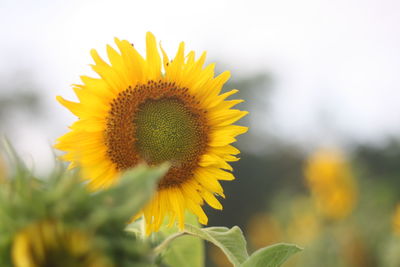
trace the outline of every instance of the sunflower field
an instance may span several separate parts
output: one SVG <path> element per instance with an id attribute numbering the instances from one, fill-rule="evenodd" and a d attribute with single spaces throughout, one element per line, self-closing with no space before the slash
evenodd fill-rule
<path id="1" fill-rule="evenodd" d="M 0 4 L 0 154 L 0 267 L 342 267 L 400 267 L 400 108 L 399 44 L 400 4 L 392 0 L 282 1 L 174 1 L 91 0 L 53 1 L 2 0 Z"/>

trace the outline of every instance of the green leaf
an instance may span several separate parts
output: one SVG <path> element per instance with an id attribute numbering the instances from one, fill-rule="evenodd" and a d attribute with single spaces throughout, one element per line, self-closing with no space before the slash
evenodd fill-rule
<path id="1" fill-rule="evenodd" d="M 230 261 L 235 266 L 239 266 L 248 259 L 248 255 L 246 245 L 246 241 L 240 228 L 236 226 L 230 229 L 225 227 L 219 227 L 199 228 L 192 225 L 186 225 L 185 232 L 188 234 L 199 237 L 212 243 L 220 248 L 225 254 Z"/>
<path id="2" fill-rule="evenodd" d="M 172 267 L 179 266 L 204 267 L 204 262 L 205 256 L 204 241 L 196 237 L 187 235 L 176 239 L 169 245 L 165 252 L 163 256 L 163 262 Z M 185 217 L 185 221 L 197 226 L 200 227 L 196 216 L 188 212 Z M 162 229 L 163 233 L 171 234 L 178 231 L 177 227 L 172 228 L 174 229 L 168 228 Z"/>
<path id="3" fill-rule="evenodd" d="M 276 267 L 280 266 L 290 257 L 294 254 L 302 250 L 301 248 L 295 245 L 291 244 L 280 244 L 276 244 L 268 247 L 262 248 L 253 253 L 240 267 Z"/>

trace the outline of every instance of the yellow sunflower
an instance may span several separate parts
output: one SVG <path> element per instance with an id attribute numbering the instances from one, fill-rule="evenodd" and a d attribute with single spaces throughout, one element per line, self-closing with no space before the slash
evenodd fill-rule
<path id="1" fill-rule="evenodd" d="M 357 203 L 357 185 L 356 180 L 352 172 L 349 164 L 341 153 L 335 149 L 319 149 L 309 159 L 305 168 L 305 174 L 306 180 L 317 206 L 318 211 L 329 219 L 338 220 L 343 219 L 352 213 Z"/>
<path id="2" fill-rule="evenodd" d="M 77 230 L 67 230 L 60 224 L 53 221 L 43 221 L 34 223 L 19 231 L 13 240 L 12 255 L 13 266 L 18 267 L 39 267 L 47 266 L 70 267 L 112 267 L 108 259 L 93 247 L 93 240 L 87 234 Z"/>
<path id="3" fill-rule="evenodd" d="M 214 78 L 214 64 L 204 67 L 206 52 L 196 59 L 193 50 L 185 56 L 184 43 L 181 43 L 174 59 L 170 60 L 160 45 L 163 59 L 161 59 L 155 37 L 150 33 L 146 34 L 146 58 L 142 57 L 128 41 L 114 38 L 119 52 L 107 45 L 108 63 L 100 58 L 95 49 L 90 52 L 96 64 L 91 66 L 100 78 L 81 77 L 83 85 L 74 85 L 74 90 L 79 100 L 78 104 L 58 97 L 58 101 L 79 118 L 70 128 L 70 132 L 59 138 L 55 148 L 68 152 L 61 158 L 72 163 L 70 167 L 80 166 L 84 179 L 89 180 L 89 186 L 95 190 L 109 186 L 119 179 L 120 173 L 143 162 L 152 165 L 168 161 L 173 165 L 164 178 L 159 182 L 157 192 L 151 202 L 135 218 L 144 214 L 147 234 L 158 230 L 165 216 L 169 217 L 170 226 L 177 220 L 181 229 L 184 227 L 184 214 L 186 209 L 197 215 L 200 223 L 207 224 L 208 219 L 202 208 L 204 201 L 217 210 L 223 208 L 215 195 L 224 197 L 223 189 L 218 180 L 233 180 L 232 168 L 227 162 L 237 161 L 238 150 L 232 146 L 236 136 L 247 131 L 247 127 L 231 125 L 248 113 L 232 107 L 244 100 L 225 100 L 239 90 L 234 90 L 221 94 L 221 89 L 230 76 L 229 72 L 225 72 Z"/>
<path id="4" fill-rule="evenodd" d="M 393 232 L 396 234 L 394 235 L 400 236 L 400 203 L 398 204 L 397 205 L 395 211 L 392 218 L 392 222 Z"/>

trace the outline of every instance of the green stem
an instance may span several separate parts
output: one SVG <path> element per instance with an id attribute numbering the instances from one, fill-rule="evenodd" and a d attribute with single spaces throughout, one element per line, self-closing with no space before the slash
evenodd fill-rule
<path id="1" fill-rule="evenodd" d="M 155 247 L 154 251 L 155 255 L 159 255 L 171 242 L 177 238 L 186 234 L 188 233 L 184 231 L 182 232 L 176 233 L 172 235 L 171 235 L 167 238 L 161 243 L 156 247 Z"/>

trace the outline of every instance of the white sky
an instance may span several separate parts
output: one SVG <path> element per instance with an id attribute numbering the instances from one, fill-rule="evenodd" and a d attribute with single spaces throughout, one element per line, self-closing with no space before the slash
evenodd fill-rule
<path id="1" fill-rule="evenodd" d="M 209 0 L 197 1 L 127 1 L 65 1 L 49 0 L 28 1 L 0 0 L 0 73 L 5 74 L 20 68 L 32 71 L 45 93 L 46 100 L 49 104 L 53 120 L 46 122 L 30 122 L 30 132 L 23 131 L 15 137 L 35 156 L 34 150 L 40 150 L 63 132 L 75 118 L 54 101 L 56 95 L 73 98 L 69 84 L 79 82 L 78 76 L 91 73 L 88 64 L 92 63 L 89 53 L 90 48 L 97 48 L 103 55 L 106 43 L 112 43 L 114 36 L 132 41 L 139 49 L 144 47 L 145 31 L 152 31 L 170 54 L 174 54 L 180 41 L 185 41 L 189 49 L 200 51 L 207 50 L 209 58 L 222 60 L 231 66 L 232 76 L 243 77 L 254 71 L 265 71 L 274 75 L 275 86 L 272 97 L 271 124 L 275 133 L 296 140 L 321 140 L 334 135 L 327 130 L 336 128 L 336 132 L 354 139 L 376 141 L 387 135 L 400 133 L 400 0 L 321 0 L 213 1 Z M 329 115 L 330 122 L 321 123 L 321 111 Z M 329 125 L 328 129 L 320 125 Z"/>

